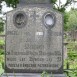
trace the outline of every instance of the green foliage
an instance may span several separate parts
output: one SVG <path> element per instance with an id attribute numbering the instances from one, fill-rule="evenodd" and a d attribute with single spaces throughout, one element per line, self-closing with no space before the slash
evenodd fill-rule
<path id="1" fill-rule="evenodd" d="M 3 47 L 5 44 L 4 40 L 0 40 L 0 49 L 1 47 L 0 51 L 0 55 L 4 54 L 4 48 Z"/>
<path id="2" fill-rule="evenodd" d="M 11 7 L 16 8 L 16 6 L 19 2 L 19 0 L 5 0 L 5 2 L 6 2 L 8 6 L 13 6 Z"/>
<path id="3" fill-rule="evenodd" d="M 54 3 L 58 0 L 50 0 L 51 3 L 56 4 Z"/>
<path id="4" fill-rule="evenodd" d="M 4 64 L 4 55 L 0 55 L 0 63 L 3 64 Z"/>
<path id="5" fill-rule="evenodd" d="M 65 15 L 65 23 L 64 21 L 65 25 L 65 30 L 68 31 L 76 30 L 77 28 L 77 10 L 72 10 L 66 14 Z"/>
<path id="6" fill-rule="evenodd" d="M 42 75 L 41 73 L 41 77 L 49 77 L 49 75 L 46 71 L 43 71 Z"/>
<path id="7" fill-rule="evenodd" d="M 0 13 L 2 8 L 1 3 L 3 1 L 5 1 L 9 7 L 12 6 L 10 7 L 16 8 L 18 3 L 19 3 L 19 0 L 0 0 Z"/>
<path id="8" fill-rule="evenodd" d="M 0 76 L 4 71 L 2 65 L 4 62 L 4 56 L 2 55 L 0 55 Z"/>
<path id="9" fill-rule="evenodd" d="M 69 59 L 74 60 L 77 58 L 77 52 L 75 51 L 71 51 L 69 52 L 68 53 Z"/>
<path id="10" fill-rule="evenodd" d="M 67 25 L 66 25 L 68 21 L 69 15 L 68 13 L 64 13 L 64 30 L 67 31 L 68 29 Z"/>
<path id="11" fill-rule="evenodd" d="M 55 3 L 57 2 L 53 3 L 58 7 L 54 7 L 54 8 L 63 13 L 65 12 L 66 8 L 66 6 L 67 8 L 69 4 L 70 6 L 73 0 L 66 0 L 66 3 L 64 4 L 61 3 L 60 0 L 59 0 L 59 4 Z"/>
<path id="12" fill-rule="evenodd" d="M 75 70 L 72 72 L 75 76 L 76 77 L 77 77 L 77 70 Z"/>
<path id="13" fill-rule="evenodd" d="M 3 32 L 4 28 L 4 25 L 3 27 L 4 23 L 2 22 L 0 22 L 0 32 Z"/>
<path id="14" fill-rule="evenodd" d="M 51 77 L 54 77 L 52 73 L 49 75 L 49 73 L 45 71 L 43 71 L 41 75 L 41 77 L 50 77 L 51 74 Z"/>
<path id="15" fill-rule="evenodd" d="M 65 7 L 58 9 L 58 11 L 63 12 L 65 12 Z"/>
<path id="16" fill-rule="evenodd" d="M 0 45 L 4 45 L 5 43 L 5 41 L 1 39 L 0 40 Z"/>
<path id="17" fill-rule="evenodd" d="M 4 50 L 2 49 L 0 49 L 0 55 L 3 55 L 4 54 Z"/>
<path id="18" fill-rule="evenodd" d="M 77 77 L 77 70 L 65 70 L 65 72 L 67 76 L 68 77 Z"/>
<path id="19" fill-rule="evenodd" d="M 61 4 L 61 6 L 57 5 L 57 8 L 53 7 L 56 9 L 61 12 L 65 12 L 66 6 L 69 6 L 67 5 L 71 4 L 72 0 L 66 0 L 66 3 L 65 4 Z M 11 7 L 16 8 L 18 3 L 19 3 L 19 0 L 1 0 L 1 1 L 5 1 L 6 2 L 8 6 L 13 6 Z M 53 4 L 57 4 L 56 3 L 57 0 L 51 0 L 49 1 Z M 1 3 L 2 2 L 0 2 L 0 3 Z"/>
<path id="20" fill-rule="evenodd" d="M 68 56 L 66 60 L 65 58 L 64 65 L 64 69 L 68 69 L 66 68 L 71 69 L 77 69 L 77 42 L 71 41 L 70 40 L 67 46 L 67 54 Z"/>
<path id="21" fill-rule="evenodd" d="M 77 45 L 77 41 L 76 43 L 72 42 L 68 44 L 68 55 L 69 59 L 75 61 L 73 60 L 77 59 L 77 47 L 76 49 Z"/>
<path id="22" fill-rule="evenodd" d="M 2 69 L 2 64 L 0 62 L 0 75 L 4 72 L 3 67 Z M 2 76 L 0 76 L 0 77 L 1 77 Z"/>

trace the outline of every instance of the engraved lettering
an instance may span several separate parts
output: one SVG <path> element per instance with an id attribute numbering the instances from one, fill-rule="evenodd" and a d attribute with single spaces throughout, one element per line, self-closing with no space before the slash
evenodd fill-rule
<path id="1" fill-rule="evenodd" d="M 37 58 L 29 57 L 29 60 L 34 62 L 35 61 L 44 61 L 44 58 Z"/>
<path id="2" fill-rule="evenodd" d="M 25 44 L 25 49 L 44 49 L 44 45 L 40 45 L 32 44 L 34 45 L 29 44 Z"/>
<path id="3" fill-rule="evenodd" d="M 5 34 L 10 35 L 19 35 L 18 31 L 7 31 L 7 33 Z"/>
<path id="4" fill-rule="evenodd" d="M 58 64 L 38 64 L 39 67 L 51 67 L 55 68 L 58 67 Z"/>
<path id="5" fill-rule="evenodd" d="M 7 61 L 16 61 L 16 58 L 6 58 Z"/>

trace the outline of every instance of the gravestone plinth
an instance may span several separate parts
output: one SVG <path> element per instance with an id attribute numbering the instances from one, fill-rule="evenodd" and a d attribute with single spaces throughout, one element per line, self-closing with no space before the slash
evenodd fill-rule
<path id="1" fill-rule="evenodd" d="M 7 19 L 6 36 L 6 43 L 5 62 L 5 73 L 7 73 L 2 76 L 5 77 L 8 75 L 8 77 L 14 77 L 15 74 L 16 76 L 17 77 L 40 77 L 42 72 L 45 71 L 49 73 L 53 73 L 54 75 L 54 77 L 64 77 L 63 74 L 63 21 L 62 14 L 61 14 L 58 12 L 54 11 L 50 5 L 50 4 L 47 6 L 41 4 L 40 6 L 40 3 L 38 7 L 38 5 L 29 4 L 31 5 L 26 5 L 23 7 L 18 8 L 12 11 L 7 13 Z M 49 76 L 51 77 L 51 75 Z"/>

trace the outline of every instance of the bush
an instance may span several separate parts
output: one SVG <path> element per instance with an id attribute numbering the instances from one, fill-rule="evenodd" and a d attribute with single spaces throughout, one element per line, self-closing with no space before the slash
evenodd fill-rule
<path id="1" fill-rule="evenodd" d="M 3 67 L 4 61 L 4 55 L 0 55 L 0 76 L 4 71 Z"/>
<path id="2" fill-rule="evenodd" d="M 3 55 L 4 54 L 4 50 L 2 49 L 0 49 L 0 55 Z"/>
<path id="3" fill-rule="evenodd" d="M 2 22 L 0 22 L 0 32 L 3 32 L 4 30 L 4 23 Z"/>
<path id="4" fill-rule="evenodd" d="M 68 56 L 69 60 L 73 60 L 73 62 L 76 58 L 77 60 L 77 42 L 71 42 L 67 45 L 68 51 Z"/>
<path id="5" fill-rule="evenodd" d="M 5 44 L 4 40 L 0 40 L 0 44 L 1 46 Z"/>
<path id="6" fill-rule="evenodd" d="M 4 55 L 0 55 L 0 63 L 4 63 Z"/>
<path id="7" fill-rule="evenodd" d="M 77 77 L 77 70 L 65 70 L 65 72 L 67 76 L 68 77 Z"/>
<path id="8" fill-rule="evenodd" d="M 68 69 L 77 69 L 77 41 L 73 42 L 75 41 L 70 41 L 67 46 L 67 53 L 68 57 L 67 58 L 64 62 L 64 70 L 65 68 L 66 70 L 68 65 Z"/>
<path id="9" fill-rule="evenodd" d="M 4 47 L 5 43 L 4 40 L 0 40 L 0 55 L 4 54 Z"/>

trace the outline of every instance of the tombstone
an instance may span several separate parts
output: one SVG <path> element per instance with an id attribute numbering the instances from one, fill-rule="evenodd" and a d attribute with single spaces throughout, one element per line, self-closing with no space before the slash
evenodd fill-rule
<path id="1" fill-rule="evenodd" d="M 16 77 L 41 77 L 41 73 L 44 71 L 45 71 L 51 74 L 52 72 L 54 75 L 54 77 L 65 77 L 65 75 L 63 73 L 63 21 L 62 14 L 54 10 L 53 9 L 51 5 L 50 3 L 49 5 L 49 0 L 29 0 L 20 0 L 22 6 L 12 11 L 7 13 L 7 19 L 6 36 L 6 44 L 5 61 L 5 75 L 4 73 L 2 77 L 7 77 L 8 74 L 8 77 L 14 77 L 16 74 Z"/>

